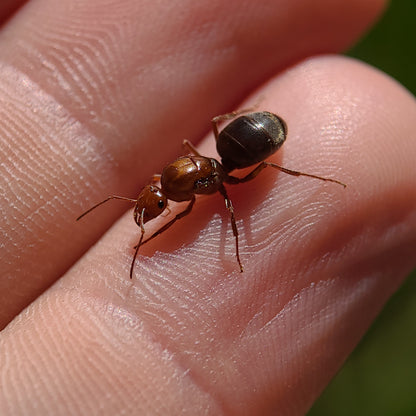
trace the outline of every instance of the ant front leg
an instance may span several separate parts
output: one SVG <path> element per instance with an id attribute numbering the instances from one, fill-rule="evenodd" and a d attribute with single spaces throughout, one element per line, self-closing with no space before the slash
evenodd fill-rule
<path id="1" fill-rule="evenodd" d="M 231 201 L 228 196 L 228 195 L 224 186 L 219 187 L 219 192 L 223 195 L 225 202 L 226 207 L 230 213 L 231 221 L 232 228 L 235 239 L 236 254 L 237 260 L 238 263 L 240 268 L 240 272 L 243 272 L 243 267 L 240 258 L 239 253 L 239 249 L 238 230 L 236 224 L 233 206 Z"/>
<path id="2" fill-rule="evenodd" d="M 134 265 L 138 252 L 139 249 L 142 244 L 143 239 L 145 231 L 144 226 L 144 215 L 145 209 L 144 207 L 140 213 L 139 220 L 139 224 L 141 231 L 141 236 L 138 244 L 134 247 L 135 249 L 135 251 L 131 265 L 130 272 L 130 279 L 132 279 Z"/>
<path id="3" fill-rule="evenodd" d="M 138 246 L 146 243 L 162 233 L 172 226 L 176 221 L 182 218 L 190 213 L 192 209 L 195 202 L 195 195 L 193 195 L 191 200 L 185 210 L 176 215 L 174 218 L 158 230 L 151 236 L 143 242 L 139 242 L 139 245 L 135 247 L 138 251 Z"/>
<path id="4" fill-rule="evenodd" d="M 262 161 L 256 168 L 243 178 L 239 178 L 229 175 L 226 179 L 227 183 L 235 184 L 247 182 L 253 179 L 264 169 L 270 166 L 283 172 L 295 176 L 305 176 L 325 181 L 336 183 L 343 186 L 345 189 L 346 185 L 344 183 L 335 179 L 328 178 L 306 173 L 288 169 L 274 163 Z"/>

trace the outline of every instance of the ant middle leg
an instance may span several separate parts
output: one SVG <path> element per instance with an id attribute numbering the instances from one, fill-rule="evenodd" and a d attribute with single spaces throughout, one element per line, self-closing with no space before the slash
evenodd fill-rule
<path id="1" fill-rule="evenodd" d="M 196 156 L 201 156 L 201 155 L 198 151 L 194 146 L 192 143 L 185 139 L 183 142 L 183 147 L 187 149 L 190 153 Z"/>
<path id="2" fill-rule="evenodd" d="M 230 175 L 226 178 L 225 182 L 235 184 L 247 182 L 255 178 L 261 171 L 270 166 L 283 172 L 295 176 L 305 176 L 325 181 L 336 183 L 343 186 L 345 189 L 346 184 L 338 180 L 302 172 L 289 169 L 283 167 L 274 163 L 268 162 L 263 161 L 252 171 L 243 178 L 238 178 Z"/>
<path id="3" fill-rule="evenodd" d="M 237 261 L 239 265 L 240 269 L 240 272 L 243 272 L 243 267 L 240 259 L 239 252 L 239 247 L 238 230 L 236 224 L 233 206 L 224 186 L 219 187 L 219 191 L 222 195 L 224 198 L 226 207 L 230 213 L 231 221 L 232 228 L 235 239 L 236 255 Z"/>

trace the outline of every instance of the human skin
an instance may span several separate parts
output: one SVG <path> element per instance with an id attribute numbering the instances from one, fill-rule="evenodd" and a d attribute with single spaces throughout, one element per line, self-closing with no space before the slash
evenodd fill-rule
<path id="1" fill-rule="evenodd" d="M 374 69 L 344 57 L 316 54 L 342 51 L 356 40 L 382 10 L 383 1 L 326 1 L 196 2 L 78 1 L 31 0 L 2 27 L 0 34 L 1 70 L 1 233 L 0 316 L 3 329 L 0 339 L 0 415 L 11 414 L 258 414 L 303 415 L 345 360 L 379 311 L 415 264 L 416 234 L 416 107 L 414 98 L 393 80 Z M 304 177 L 293 177 L 269 168 L 248 184 L 227 187 L 236 212 L 244 274 L 238 271 L 229 217 L 220 195 L 199 197 L 191 214 L 139 251 L 132 281 L 129 277 L 130 262 L 140 233 L 125 202 L 112 201 L 75 223 L 76 216 L 111 193 L 135 198 L 151 176 L 179 154 L 184 137 L 195 143 L 209 128 L 209 118 L 233 108 L 251 93 L 241 107 L 256 105 L 284 117 L 289 129 L 287 142 L 270 160 L 296 170 L 331 177 L 347 183 L 347 188 Z M 197 148 L 205 155 L 216 157 L 212 133 Z M 160 218 L 146 225 L 148 234 L 156 230 L 167 218 Z M 184 208 L 172 205 L 172 215 Z"/>

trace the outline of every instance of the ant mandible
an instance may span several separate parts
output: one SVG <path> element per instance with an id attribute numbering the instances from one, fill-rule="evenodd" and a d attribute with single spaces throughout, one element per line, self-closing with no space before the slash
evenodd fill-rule
<path id="1" fill-rule="evenodd" d="M 337 180 L 292 170 L 264 160 L 279 149 L 286 139 L 287 133 L 287 126 L 283 119 L 272 113 L 265 111 L 246 114 L 242 116 L 243 110 L 217 116 L 212 119 L 212 126 L 216 141 L 217 151 L 221 158 L 221 164 L 216 159 L 202 156 L 191 143 L 185 140 L 183 145 L 189 150 L 190 155 L 180 157 L 165 167 L 160 175 L 153 175 L 153 183 L 160 181 L 160 186 L 150 184 L 144 187 L 136 199 L 112 195 L 89 209 L 77 218 L 77 221 L 99 206 L 112 199 L 124 200 L 135 204 L 133 215 L 135 221 L 142 231 L 138 244 L 134 247 L 135 251 L 130 269 L 130 278 L 132 278 L 135 261 L 140 247 L 168 229 L 177 221 L 190 213 L 195 203 L 195 194 L 212 194 L 218 192 L 224 197 L 226 207 L 229 211 L 233 233 L 235 238 L 236 256 L 241 273 L 243 269 L 239 254 L 238 232 L 232 203 L 227 193 L 224 183 L 233 185 L 247 182 L 253 179 L 265 168 L 272 167 L 291 175 L 298 176 L 306 176 L 317 179 L 336 183 L 346 187 L 344 183 Z M 189 201 L 187 207 L 143 242 L 145 231 L 144 224 L 160 215 L 166 208 L 169 200 L 177 202 Z M 232 170 L 245 168 L 260 163 L 252 171 L 242 178 L 235 177 L 229 174 Z M 218 128 L 218 123 L 235 118 L 220 132 Z"/>

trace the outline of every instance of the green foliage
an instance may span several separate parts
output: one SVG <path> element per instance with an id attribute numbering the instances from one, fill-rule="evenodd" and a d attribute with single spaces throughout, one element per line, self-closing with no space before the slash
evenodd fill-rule
<path id="1" fill-rule="evenodd" d="M 416 415 L 416 326 L 415 322 L 416 314 L 416 270 L 407 280 L 400 290 L 390 299 L 383 311 L 341 370 L 308 414 L 308 416 L 365 416 L 412 416 Z"/>
<path id="2" fill-rule="evenodd" d="M 389 74 L 400 82 L 415 95 L 416 93 L 416 0 L 393 0 L 382 18 L 370 32 L 355 46 L 348 53 L 348 55 L 358 58 L 380 69 Z"/>

